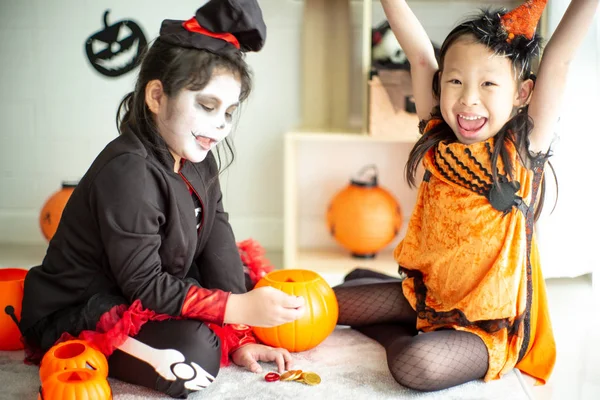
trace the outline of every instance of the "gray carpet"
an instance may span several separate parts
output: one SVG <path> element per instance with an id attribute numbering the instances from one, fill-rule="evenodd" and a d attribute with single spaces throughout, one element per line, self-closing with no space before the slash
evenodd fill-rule
<path id="1" fill-rule="evenodd" d="M 322 383 L 316 387 L 294 382 L 265 382 L 263 378 L 266 372 L 275 368 L 268 364 L 263 365 L 265 372 L 259 375 L 253 374 L 237 367 L 227 367 L 220 372 L 217 381 L 204 392 L 191 395 L 190 399 L 214 398 L 221 399 L 384 399 L 503 400 L 529 400 L 533 398 L 518 371 L 514 371 L 506 375 L 500 380 L 487 383 L 476 381 L 443 391 L 431 393 L 420 393 L 401 387 L 393 379 L 387 369 L 384 349 L 375 342 L 357 332 L 347 328 L 338 328 L 329 338 L 316 348 L 306 352 L 295 354 L 296 368 L 317 373 L 322 377 Z M 39 383 L 37 367 L 23 364 L 23 352 L 0 352 L 0 399 L 35 399 Z M 115 400 L 167 399 L 158 393 L 114 380 L 110 380 Z"/>

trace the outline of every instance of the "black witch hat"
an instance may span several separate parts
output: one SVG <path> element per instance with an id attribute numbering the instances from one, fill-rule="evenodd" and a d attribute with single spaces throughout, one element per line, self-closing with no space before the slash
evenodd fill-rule
<path id="1" fill-rule="evenodd" d="M 210 0 L 196 11 L 196 15 L 187 21 L 175 20 L 164 20 L 161 27 L 159 38 L 168 43 L 178 46 L 218 52 L 232 46 L 244 52 L 258 51 L 263 47 L 266 37 L 266 26 L 263 20 L 262 12 L 256 0 Z"/>

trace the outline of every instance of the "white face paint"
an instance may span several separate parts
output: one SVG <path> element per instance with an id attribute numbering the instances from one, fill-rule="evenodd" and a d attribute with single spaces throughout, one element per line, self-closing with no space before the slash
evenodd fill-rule
<path id="1" fill-rule="evenodd" d="M 161 103 L 157 117 L 157 124 L 159 132 L 167 144 L 176 161 L 175 165 L 177 171 L 181 157 L 193 162 L 200 162 L 204 160 L 209 151 L 228 136 L 232 128 L 232 115 L 238 107 L 241 90 L 241 85 L 239 79 L 230 73 L 223 71 L 215 71 L 209 83 L 200 91 L 182 90 L 175 96 Z"/>

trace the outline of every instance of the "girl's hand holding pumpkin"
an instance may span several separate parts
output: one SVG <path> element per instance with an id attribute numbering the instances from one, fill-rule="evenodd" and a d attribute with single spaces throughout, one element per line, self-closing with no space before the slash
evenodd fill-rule
<path id="1" fill-rule="evenodd" d="M 244 294 L 231 294 L 228 299 L 225 312 L 224 322 L 231 324 L 244 324 L 257 327 L 271 327 L 294 321 L 303 316 L 305 309 L 305 301 L 303 297 L 292 296 L 278 289 L 269 286 L 258 288 Z"/>
<path id="2" fill-rule="evenodd" d="M 254 373 L 262 373 L 262 368 L 258 362 L 275 362 L 280 374 L 287 370 L 293 369 L 293 360 L 288 350 L 281 348 L 275 348 L 260 344 L 248 344 L 236 350 L 231 354 L 231 358 L 234 363 L 239 366 L 244 367 Z"/>

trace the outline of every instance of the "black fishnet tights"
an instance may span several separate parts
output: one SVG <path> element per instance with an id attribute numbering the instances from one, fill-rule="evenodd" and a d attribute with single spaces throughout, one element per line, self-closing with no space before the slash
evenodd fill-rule
<path id="1" fill-rule="evenodd" d="M 334 289 L 339 305 L 339 311 L 338 324 L 356 327 L 389 322 L 401 323 L 412 326 L 416 326 L 416 314 L 402 293 L 401 282 L 397 280 L 383 281 L 379 279 L 361 278 L 347 281 Z"/>
<path id="2" fill-rule="evenodd" d="M 449 388 L 484 376 L 488 368 L 488 352 L 484 343 L 477 335 L 467 332 L 452 330 L 442 330 L 418 334 L 416 330 L 416 314 L 402 293 L 400 280 L 366 270 L 356 270 L 347 276 L 343 284 L 334 288 L 339 304 L 339 325 L 349 325 L 383 345 L 386 350 L 388 366 L 394 379 L 403 386 L 422 391 L 434 391 Z"/>

